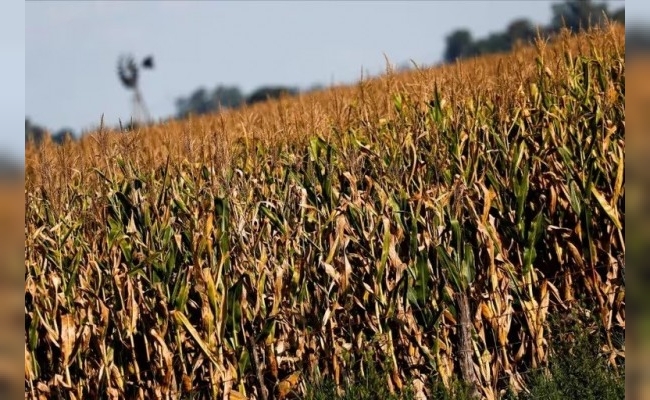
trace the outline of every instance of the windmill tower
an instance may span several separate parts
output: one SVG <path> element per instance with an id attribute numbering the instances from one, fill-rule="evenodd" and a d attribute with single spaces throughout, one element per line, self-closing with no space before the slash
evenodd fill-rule
<path id="1" fill-rule="evenodd" d="M 139 73 L 138 66 L 131 55 L 127 56 L 121 56 L 118 62 L 118 75 L 123 85 L 129 90 L 133 90 L 134 94 L 133 99 L 133 110 L 132 115 L 135 123 L 147 123 L 151 121 L 150 115 L 144 102 L 138 83 Z M 142 62 L 142 67 L 148 69 L 153 69 L 153 57 L 148 55 Z"/>

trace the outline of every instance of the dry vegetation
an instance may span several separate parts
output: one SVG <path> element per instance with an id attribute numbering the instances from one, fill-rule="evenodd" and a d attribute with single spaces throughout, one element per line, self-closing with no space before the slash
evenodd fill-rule
<path id="1" fill-rule="evenodd" d="M 623 28 L 611 28 L 497 55 L 440 68 L 387 75 L 357 84 L 210 116 L 155 126 L 126 134 L 105 131 L 59 147 L 49 143 L 26 149 L 25 330 L 25 391 L 27 397 L 105 398 L 284 398 L 305 393 L 305 382 L 326 375 L 342 385 L 369 353 L 386 368 L 387 385 L 396 392 L 410 381 L 420 395 L 430 393 L 423 383 L 433 377 L 447 384 L 460 375 L 488 399 L 498 398 L 506 388 L 524 390 L 526 371 L 544 366 L 555 334 L 545 329 L 548 315 L 584 309 L 598 315 L 607 336 L 625 330 L 624 231 L 625 48 Z M 611 340 L 602 351 L 614 366 L 624 354 L 624 347 Z"/>

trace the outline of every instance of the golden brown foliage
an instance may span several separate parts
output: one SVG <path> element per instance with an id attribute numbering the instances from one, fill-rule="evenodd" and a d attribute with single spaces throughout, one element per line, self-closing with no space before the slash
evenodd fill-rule
<path id="1" fill-rule="evenodd" d="M 129 133 L 103 131 L 59 147 L 47 143 L 26 149 L 26 391 L 35 397 L 59 392 L 73 398 L 115 397 L 174 398 L 185 392 L 208 397 L 280 397 L 304 392 L 304 379 L 327 374 L 340 385 L 369 351 L 386 364 L 388 385 L 398 391 L 410 380 L 436 376 L 446 384 L 458 373 L 460 354 L 470 351 L 481 395 L 496 399 L 505 388 L 524 390 L 523 370 L 543 366 L 554 336 L 545 329 L 548 314 L 588 306 L 604 326 L 612 364 L 624 353 L 609 339 L 611 331 L 625 328 L 624 240 L 624 31 L 618 26 L 573 37 L 566 34 L 556 42 L 438 68 L 394 73 L 353 86 L 259 104 L 244 109 L 163 124 Z M 469 297 L 473 349 L 461 348 L 458 343 L 461 322 L 456 298 Z M 576 302 L 581 295 L 593 302 Z"/>

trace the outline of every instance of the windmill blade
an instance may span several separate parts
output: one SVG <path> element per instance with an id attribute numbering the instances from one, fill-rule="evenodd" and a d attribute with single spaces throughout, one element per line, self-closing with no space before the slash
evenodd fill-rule
<path id="1" fill-rule="evenodd" d="M 118 74 L 120 79 L 125 86 L 130 89 L 134 88 L 137 84 L 138 72 L 137 66 L 133 59 L 131 55 L 125 57 L 121 55 L 118 65 Z"/>

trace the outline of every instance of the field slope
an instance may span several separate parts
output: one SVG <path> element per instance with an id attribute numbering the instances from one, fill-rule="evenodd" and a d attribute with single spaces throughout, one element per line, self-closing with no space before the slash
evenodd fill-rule
<path id="1" fill-rule="evenodd" d="M 326 376 L 341 386 L 368 362 L 377 362 L 395 393 L 410 383 L 419 395 L 430 396 L 430 381 L 449 385 L 461 378 L 485 399 L 498 399 L 507 390 L 526 390 L 526 374 L 544 367 L 559 336 L 547 328 L 550 317 L 581 323 L 604 337 L 603 357 L 616 367 L 624 357 L 625 309 L 624 257 L 625 47 L 624 28 L 615 26 L 574 36 L 564 35 L 555 41 L 439 68 L 392 73 L 354 85 L 123 133 L 102 130 L 78 142 L 26 148 L 25 217 L 25 393 L 31 398 L 285 398 L 304 395 L 307 383 Z"/>

